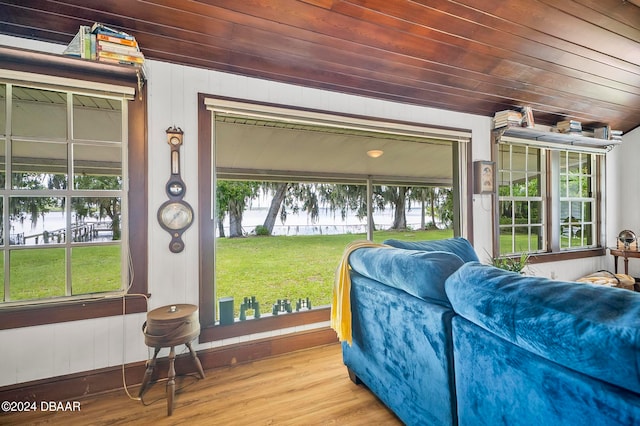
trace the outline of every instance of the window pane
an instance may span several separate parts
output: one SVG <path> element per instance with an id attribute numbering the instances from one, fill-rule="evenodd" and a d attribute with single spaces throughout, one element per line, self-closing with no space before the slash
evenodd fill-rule
<path id="1" fill-rule="evenodd" d="M 67 145 L 63 143 L 12 141 L 12 171 L 13 187 L 19 189 L 67 189 Z"/>
<path id="2" fill-rule="evenodd" d="M 10 273 L 11 279 L 10 300 L 27 300 L 62 296 L 66 296 L 65 275 L 65 248 L 48 248 L 46 249 L 35 249 L 15 250 L 10 253 Z"/>
<path id="3" fill-rule="evenodd" d="M 4 189 L 5 185 L 6 172 L 5 149 L 6 143 L 4 139 L 0 139 L 0 189 Z"/>
<path id="4" fill-rule="evenodd" d="M 518 201 L 514 203 L 515 210 L 514 212 L 515 224 L 525 224 L 529 223 L 529 216 L 528 201 Z"/>
<path id="5" fill-rule="evenodd" d="M 64 203 L 64 198 L 49 197 L 11 197 L 9 210 L 10 218 L 11 234 L 10 245 L 36 245 L 65 242 L 66 233 L 66 218 L 63 207 Z"/>
<path id="6" fill-rule="evenodd" d="M 514 252 L 513 245 L 514 238 L 513 233 L 513 229 L 510 227 L 500 227 L 500 254 L 502 255 L 509 254 Z"/>
<path id="7" fill-rule="evenodd" d="M 528 179 L 527 188 L 528 196 L 533 197 L 537 197 L 541 196 L 541 175 L 538 173 L 528 173 Z"/>
<path id="8" fill-rule="evenodd" d="M 107 241 L 120 240 L 121 236 L 121 200 L 117 197 L 74 197 L 72 200 L 72 219 L 73 223 L 72 236 L 74 242 L 103 242 Z"/>
<path id="9" fill-rule="evenodd" d="M 5 295 L 4 274 L 4 251 L 0 250 L 0 302 L 6 301 L 5 300 Z"/>
<path id="10" fill-rule="evenodd" d="M 120 145 L 107 146 L 101 145 L 96 146 L 75 144 L 73 148 L 74 178 L 74 185 L 76 189 L 118 190 L 122 188 L 122 154 Z"/>
<path id="11" fill-rule="evenodd" d="M 526 178 L 526 174 L 523 172 L 512 172 L 512 195 L 515 197 L 523 197 L 527 196 Z"/>
<path id="12" fill-rule="evenodd" d="M 73 139 L 104 141 L 122 141 L 122 101 L 111 99 L 94 97 L 82 95 L 73 95 Z"/>
<path id="13" fill-rule="evenodd" d="M 6 84 L 0 84 L 0 135 L 5 135 L 6 133 Z"/>
<path id="14" fill-rule="evenodd" d="M 71 260 L 72 274 L 72 295 L 83 294 L 111 291 L 116 291 L 122 289 L 121 276 L 121 249 L 120 245 L 102 245 L 104 246 L 74 247 L 72 250 Z"/>
<path id="15" fill-rule="evenodd" d="M 513 201 L 499 201 L 500 219 L 500 224 L 513 224 Z"/>
<path id="16" fill-rule="evenodd" d="M 27 137 L 45 137 L 49 139 L 67 139 L 67 122 L 66 93 L 57 92 L 25 87 L 13 86 L 12 105 L 12 135 Z"/>
<path id="17" fill-rule="evenodd" d="M 499 182 L 498 183 L 498 192 L 500 196 L 511 196 L 510 177 L 510 173 L 507 171 L 500 171 L 498 175 Z"/>

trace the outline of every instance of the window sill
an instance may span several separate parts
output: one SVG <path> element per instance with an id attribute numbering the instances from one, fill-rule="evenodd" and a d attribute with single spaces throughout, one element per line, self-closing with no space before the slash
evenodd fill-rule
<path id="1" fill-rule="evenodd" d="M 0 308 L 0 330 L 49 324 L 121 315 L 123 314 L 123 301 L 121 296 L 95 299 L 74 300 L 61 302 L 53 302 L 45 304 L 22 305 L 10 306 Z M 125 314 L 146 312 L 147 308 L 146 300 L 142 296 L 127 296 Z"/>
<path id="2" fill-rule="evenodd" d="M 529 259 L 529 264 L 539 264 L 543 263 L 578 259 L 585 258 L 602 256 L 606 255 L 606 248 L 602 247 L 598 248 L 558 252 L 552 253 L 540 253 L 532 254 Z"/>
<path id="3" fill-rule="evenodd" d="M 296 312 L 273 316 L 265 317 L 254 320 L 239 321 L 229 325 L 217 325 L 202 328 L 199 340 L 200 343 L 208 342 L 276 330 L 284 328 L 307 325 L 330 320 L 330 307 L 323 307 L 302 312 Z"/>

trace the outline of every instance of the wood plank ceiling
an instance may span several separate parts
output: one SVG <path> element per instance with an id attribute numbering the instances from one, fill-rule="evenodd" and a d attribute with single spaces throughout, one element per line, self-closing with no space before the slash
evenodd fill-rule
<path id="1" fill-rule="evenodd" d="M 67 44 L 80 25 L 102 22 L 135 35 L 146 58 L 160 60 L 336 91 L 493 117 L 495 111 L 528 105 L 533 108 L 537 123 L 550 124 L 565 118 L 580 120 L 584 126 L 609 123 L 613 128 L 628 131 L 640 125 L 640 8 L 636 0 L 297 0 L 0 0 L 0 33 Z"/>

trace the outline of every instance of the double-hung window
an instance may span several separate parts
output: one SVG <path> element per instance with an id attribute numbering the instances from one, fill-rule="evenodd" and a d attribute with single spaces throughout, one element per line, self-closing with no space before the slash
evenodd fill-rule
<path id="1" fill-rule="evenodd" d="M 597 189 L 600 183 L 598 162 L 601 158 L 600 154 L 582 150 L 535 146 L 523 144 L 500 143 L 497 150 L 498 186 L 498 201 L 499 255 L 505 256 L 523 253 L 555 253 L 564 251 L 589 249 L 597 247 L 599 230 Z"/>

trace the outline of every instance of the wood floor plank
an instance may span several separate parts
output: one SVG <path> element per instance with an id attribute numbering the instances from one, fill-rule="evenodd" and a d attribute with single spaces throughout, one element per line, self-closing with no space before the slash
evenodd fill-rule
<path id="1" fill-rule="evenodd" d="M 178 376 L 176 382 L 175 404 L 172 417 L 168 417 L 165 393 L 166 382 L 162 381 L 153 384 L 144 395 L 143 402 L 131 399 L 121 390 L 80 398 L 80 412 L 41 411 L 40 400 L 37 412 L 0 414 L 0 425 L 28 424 L 33 425 L 114 425 L 151 424 L 155 426 L 170 425 L 401 425 L 401 421 L 364 386 L 358 386 L 351 382 L 342 361 L 340 344 L 331 344 L 245 364 L 206 371 L 206 379 L 200 380 L 194 375 Z M 138 388 L 133 386 L 128 391 L 137 397 Z"/>

